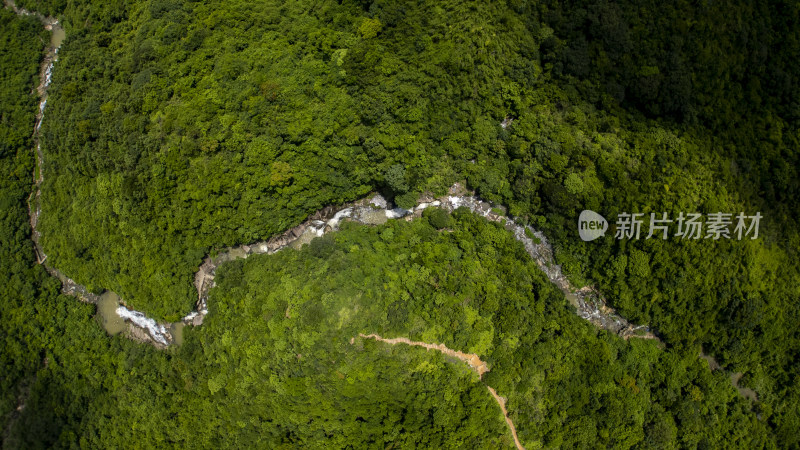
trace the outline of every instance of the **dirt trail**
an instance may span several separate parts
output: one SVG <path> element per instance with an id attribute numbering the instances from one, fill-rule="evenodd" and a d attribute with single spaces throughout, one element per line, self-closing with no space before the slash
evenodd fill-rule
<path id="1" fill-rule="evenodd" d="M 489 371 L 488 365 L 480 359 L 478 355 L 474 354 L 469 354 L 450 349 L 443 344 L 433 344 L 417 341 L 412 341 L 407 338 L 402 337 L 398 338 L 384 338 L 375 334 L 366 335 L 362 333 L 358 335 L 363 338 L 372 339 L 394 345 L 401 343 L 408 345 L 422 347 L 431 350 L 436 350 L 446 355 L 455 357 L 465 362 L 482 378 L 483 374 Z"/>
<path id="2" fill-rule="evenodd" d="M 495 390 L 491 387 L 487 386 L 488 390 L 498 403 L 502 411 L 506 421 L 510 429 L 514 439 L 516 448 L 525 450 L 518 438 L 516 430 L 514 425 L 512 421 L 509 417 L 505 406 L 506 400 L 504 397 L 499 396 Z"/>
<path id="3" fill-rule="evenodd" d="M 443 344 L 433 344 L 417 341 L 412 341 L 406 337 L 392 338 L 384 338 L 376 334 L 366 334 L 360 333 L 359 336 L 365 339 L 372 339 L 393 345 L 400 344 L 422 347 L 428 350 L 435 350 L 447 355 L 457 358 L 467 363 L 479 376 L 482 379 L 483 374 L 489 371 L 488 365 L 476 354 L 471 354 L 458 351 L 449 348 Z M 496 391 L 491 387 L 487 385 L 487 389 L 498 404 L 509 427 L 517 449 L 525 450 L 518 438 L 516 429 L 508 414 L 506 407 L 506 399 L 498 395 Z M 355 341 L 351 338 L 351 344 Z"/>

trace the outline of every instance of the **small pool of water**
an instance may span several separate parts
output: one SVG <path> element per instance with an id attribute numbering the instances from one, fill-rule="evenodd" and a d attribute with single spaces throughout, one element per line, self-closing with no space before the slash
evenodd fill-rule
<path id="1" fill-rule="evenodd" d="M 171 323 L 170 329 L 170 333 L 173 339 L 172 343 L 175 345 L 181 345 L 183 341 L 183 331 L 185 326 L 186 325 L 182 322 Z"/>
<path id="2" fill-rule="evenodd" d="M 564 292 L 566 298 L 568 302 L 574 306 L 576 308 L 580 308 L 578 296 L 575 294 L 568 291 Z"/>
<path id="3" fill-rule="evenodd" d="M 117 314 L 116 310 L 119 305 L 119 296 L 111 291 L 108 291 L 101 295 L 100 299 L 97 305 L 97 313 L 101 324 L 108 334 L 113 335 L 120 333 L 125 329 L 126 325 L 123 319 Z"/>
<path id="4" fill-rule="evenodd" d="M 65 38 L 65 32 L 61 26 L 55 26 L 51 34 L 51 45 L 55 48 L 59 48 L 61 44 Z"/>

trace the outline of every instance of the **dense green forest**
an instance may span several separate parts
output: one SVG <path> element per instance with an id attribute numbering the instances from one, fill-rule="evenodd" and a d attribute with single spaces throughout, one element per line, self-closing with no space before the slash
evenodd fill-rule
<path id="1" fill-rule="evenodd" d="M 0 9 L 0 133 L 0 271 L 3 281 L 0 285 L 0 420 L 3 448 L 36 448 L 58 441 L 61 424 L 70 418 L 83 415 L 84 380 L 88 377 L 97 381 L 93 366 L 85 359 L 90 355 L 113 355 L 109 342 L 96 323 L 90 320 L 94 308 L 59 295 L 59 282 L 51 277 L 35 261 L 26 202 L 31 191 L 34 162 L 31 138 L 37 104 L 35 89 L 42 51 L 50 37 L 34 17 L 18 18 L 6 9 Z M 68 445 L 74 439 L 65 439 L 64 444 Z"/>
<path id="2" fill-rule="evenodd" d="M 0 339 L 2 343 L 0 354 L 0 404 L 3 425 L 7 424 L 17 404 L 17 397 L 27 389 L 30 377 L 41 363 L 37 350 L 43 345 L 29 322 L 36 316 L 36 299 L 53 299 L 49 294 L 58 285 L 47 278 L 46 272 L 34 263 L 26 203 L 31 187 L 33 163 L 31 134 L 33 130 L 37 97 L 32 92 L 37 83 L 39 57 L 47 36 L 38 21 L 32 18 L 26 20 L 16 19 L 13 13 L 2 8 L 0 16 L 0 77 L 2 84 L 0 91 L 0 165 L 2 172 L 0 179 L 0 265 L 4 281 L 0 295 Z M 52 290 L 45 288 L 49 284 Z"/>
<path id="3" fill-rule="evenodd" d="M 19 0 L 17 4 L 60 17 L 68 34 L 53 79 L 41 138 L 45 157 L 41 232 L 49 263 L 96 291 L 114 289 L 130 306 L 171 321 L 192 309 L 192 276 L 204 255 L 216 248 L 266 238 L 295 224 L 325 205 L 353 200 L 377 189 L 404 207 L 425 191 L 440 193 L 460 179 L 485 198 L 507 206 L 511 215 L 544 231 L 555 245 L 556 258 L 576 284 L 593 283 L 627 319 L 650 324 L 666 344 L 666 352 L 642 342 L 622 342 L 579 323 L 505 234 L 462 214 L 448 237 L 421 224 L 350 229 L 305 250 L 231 264 L 212 297 L 208 327 L 192 331 L 177 354 L 158 354 L 116 338 L 106 341 L 87 319 L 92 309 L 57 296 L 57 284 L 32 264 L 24 200 L 30 191 L 32 118 L 37 54 L 46 39 L 32 20 L 13 20 L 3 11 L 3 245 L 11 281 L 2 314 L 3 337 L 13 343 L 3 355 L 3 414 L 10 412 L 19 393 L 31 388 L 32 411 L 63 395 L 92 406 L 87 414 L 55 409 L 52 420 L 91 443 L 122 442 L 134 431 L 108 422 L 104 408 L 127 407 L 153 439 L 184 443 L 186 429 L 198 427 L 210 446 L 219 432 L 200 425 L 218 421 L 245 434 L 263 425 L 270 443 L 321 443 L 327 428 L 299 429 L 295 416 L 254 424 L 252 410 L 279 411 L 290 397 L 306 415 L 299 393 L 311 379 L 333 398 L 320 416 L 350 426 L 365 444 L 392 426 L 342 417 L 340 406 L 359 399 L 332 378 L 342 360 L 374 368 L 372 380 L 400 397 L 447 392 L 479 413 L 470 417 L 451 407 L 441 425 L 456 442 L 509 443 L 504 424 L 484 390 L 461 368 L 425 352 L 365 342 L 366 353 L 353 353 L 343 335 L 323 340 L 334 307 L 372 299 L 343 331 L 407 333 L 485 355 L 494 365 L 485 382 L 507 397 L 523 442 L 550 445 L 719 445 L 723 440 L 748 449 L 766 441 L 783 447 L 800 446 L 800 335 L 798 128 L 800 117 L 800 6 L 790 2 L 489 2 L 357 1 L 235 2 L 59 2 Z M 612 235 L 587 244 L 578 238 L 574 223 L 583 208 L 614 218 L 619 212 L 762 212 L 758 241 L 615 240 Z M 291 369 L 286 359 L 273 360 L 276 377 L 304 375 L 289 392 L 254 394 L 266 352 L 301 346 L 314 354 Z M 752 409 L 696 356 L 701 347 L 760 395 Z M 287 337 L 264 325 L 291 298 L 317 299 L 299 310 L 297 334 Z M 451 258 L 475 269 L 443 294 L 426 282 Z M 378 281 L 367 269 L 420 276 L 419 280 Z M 436 367 L 423 382 L 406 372 L 424 361 Z M 181 389 L 197 381 L 209 391 L 191 400 Z M 155 425 L 171 417 L 183 421 L 164 431 Z M 110 379 L 89 374 L 87 357 Z M 410 426 L 406 442 L 424 443 Z M 93 352 L 66 355 L 71 345 Z M 232 371 L 253 365 L 248 378 Z M 377 249 L 360 256 L 353 246 Z M 70 367 L 75 373 L 49 385 Z M 462 418 L 472 425 L 447 429 Z M 343 358 L 331 364 L 325 353 Z"/>
<path id="4" fill-rule="evenodd" d="M 292 348 L 284 358 L 291 361 L 295 353 L 325 355 L 332 360 L 326 369 L 359 380 L 358 370 L 333 355 L 352 353 L 348 338 L 362 332 L 440 343 L 480 355 L 492 368 L 483 380 L 507 397 L 520 438 L 526 448 L 603 446 L 626 447 L 637 445 L 657 447 L 708 445 L 725 442 L 732 446 L 755 447 L 768 444 L 764 423 L 756 419 L 747 401 L 738 396 L 720 373 L 710 374 L 706 364 L 692 353 L 662 352 L 654 341 L 638 340 L 625 341 L 593 327 L 575 315 L 560 292 L 548 280 L 515 239 L 501 227 L 463 210 L 457 210 L 448 230 L 438 231 L 426 221 L 394 222 L 379 228 L 356 226 L 314 241 L 301 252 L 287 252 L 268 257 L 256 257 L 224 266 L 211 305 L 210 328 L 198 330 L 205 349 L 213 349 L 226 339 L 213 336 L 212 329 L 241 317 L 252 319 L 252 328 L 242 325 L 235 332 L 225 331 L 236 350 L 217 364 L 246 368 L 251 345 L 268 345 L 260 330 L 266 326 L 273 340 L 291 336 Z M 386 352 L 385 345 L 366 340 L 363 351 Z M 243 372 L 229 374 L 238 379 Z M 423 353 L 404 349 L 403 353 Z"/>
<path id="5" fill-rule="evenodd" d="M 476 352 L 492 366 L 484 381 L 506 395 L 520 438 L 527 449 L 543 446 L 642 446 L 663 448 L 726 445 L 739 448 L 770 447 L 770 432 L 720 372 L 713 373 L 693 352 L 662 351 L 654 341 L 623 340 L 593 327 L 575 315 L 559 290 L 550 284 L 514 238 L 498 225 L 459 209 L 446 230 L 438 230 L 427 221 L 395 221 L 378 228 L 350 225 L 303 248 L 236 261 L 223 267 L 210 299 L 211 314 L 204 326 L 188 331 L 183 346 L 165 353 L 120 337 L 109 338 L 87 317 L 88 307 L 65 297 L 40 299 L 35 334 L 51 339 L 41 352 L 47 363 L 37 371 L 23 408 L 5 432 L 5 445 L 10 447 L 55 446 L 125 447 L 133 441 L 145 446 L 250 447 L 399 447 L 494 448 L 513 446 L 499 410 L 475 374 L 462 363 L 431 352 L 351 338 L 362 332 L 409 336 Z"/>

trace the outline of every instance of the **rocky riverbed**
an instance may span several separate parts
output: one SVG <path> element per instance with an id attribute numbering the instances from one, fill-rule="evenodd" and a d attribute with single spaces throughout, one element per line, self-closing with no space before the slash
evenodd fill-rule
<path id="1" fill-rule="evenodd" d="M 391 219 L 412 220 L 421 216 L 423 210 L 429 207 L 439 207 L 451 212 L 458 208 L 463 207 L 492 221 L 504 223 L 505 229 L 512 233 L 524 246 L 526 250 L 551 281 L 562 289 L 576 308 L 580 316 L 600 327 L 625 337 L 656 338 L 646 327 L 631 324 L 610 308 L 596 290 L 590 287 L 575 288 L 571 285 L 554 259 L 552 247 L 542 233 L 528 226 L 518 225 L 510 218 L 498 213 L 503 209 L 480 199 L 457 184 L 450 188 L 448 195 L 437 198 L 425 195 L 413 209 L 392 208 L 384 198 L 376 194 L 362 200 L 336 208 L 328 207 L 315 213 L 304 223 L 268 240 L 246 245 L 228 248 L 215 256 L 206 257 L 195 276 L 195 286 L 198 292 L 197 308 L 183 319 L 184 324 L 201 325 L 207 312 L 208 291 L 213 287 L 216 270 L 224 262 L 257 254 L 272 254 L 287 247 L 299 247 L 324 234 L 337 230 L 341 222 L 346 220 L 369 225 L 379 225 Z"/>

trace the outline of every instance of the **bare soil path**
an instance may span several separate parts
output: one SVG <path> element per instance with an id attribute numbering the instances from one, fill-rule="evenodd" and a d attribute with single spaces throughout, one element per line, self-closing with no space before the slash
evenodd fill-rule
<path id="1" fill-rule="evenodd" d="M 376 334 L 366 334 L 360 333 L 359 336 L 365 339 L 372 339 L 393 345 L 400 344 L 422 347 L 428 350 L 435 350 L 447 355 L 458 359 L 467 363 L 471 369 L 477 373 L 481 379 L 484 373 L 490 370 L 486 362 L 482 361 L 477 354 L 471 354 L 451 349 L 443 344 L 434 344 L 417 341 L 412 341 L 406 337 L 390 338 L 384 338 Z M 502 397 L 491 387 L 487 385 L 487 389 L 498 404 L 509 427 L 514 440 L 515 446 L 520 450 L 525 450 L 518 438 L 515 426 L 509 416 L 506 407 L 506 399 Z M 351 343 L 355 342 L 351 338 Z"/>

